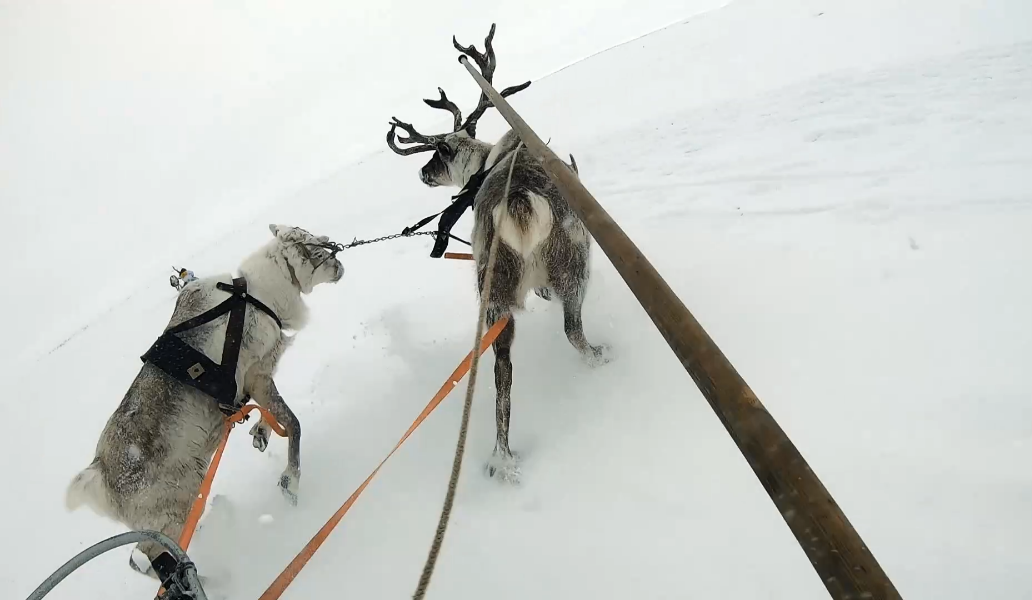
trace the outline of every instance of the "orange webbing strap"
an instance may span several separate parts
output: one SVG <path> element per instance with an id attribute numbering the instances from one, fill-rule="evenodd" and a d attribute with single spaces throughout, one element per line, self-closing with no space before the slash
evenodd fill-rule
<path id="1" fill-rule="evenodd" d="M 259 600 L 278 600 L 288 586 L 292 582 L 352 506 L 381 468 L 451 391 L 470 368 L 472 360 L 471 351 L 450 376 L 411 425 L 396 445 L 329 520 L 324 525 L 261 596 Z M 503 318 L 494 324 L 486 333 L 482 339 L 479 350 L 482 355 L 494 341 L 508 323 L 508 318 Z"/>
<path id="2" fill-rule="evenodd" d="M 227 443 L 230 431 L 236 424 L 244 421 L 246 415 L 253 410 L 259 410 L 262 417 L 280 437 L 287 437 L 287 432 L 267 410 L 254 404 L 247 404 L 234 414 L 224 420 L 221 440 L 212 459 L 207 472 L 200 486 L 199 491 L 186 520 L 178 543 L 185 553 L 191 541 L 200 518 L 203 513 L 206 501 L 211 489 L 213 481 Z"/>
<path id="3" fill-rule="evenodd" d="M 287 437 L 287 432 L 267 410 L 254 404 L 247 404 L 234 414 L 226 417 L 223 423 L 220 442 L 214 454 L 190 511 L 185 522 L 178 542 L 184 553 L 190 544 L 200 518 L 203 513 L 207 498 L 210 492 L 215 475 L 218 468 L 228 440 L 229 434 L 235 424 L 243 422 L 247 414 L 254 410 L 260 411 L 261 417 L 280 437 Z M 158 597 L 164 592 L 164 588 L 159 588 Z"/>
<path id="4" fill-rule="evenodd" d="M 469 260 L 474 260 L 473 255 L 468 253 L 445 252 L 443 256 L 448 259 Z"/>

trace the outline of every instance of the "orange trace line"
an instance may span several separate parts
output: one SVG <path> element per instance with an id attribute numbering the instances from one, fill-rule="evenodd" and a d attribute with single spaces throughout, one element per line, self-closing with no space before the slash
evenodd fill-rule
<path id="1" fill-rule="evenodd" d="M 210 493 L 213 481 L 227 443 L 230 432 L 235 425 L 244 421 L 247 414 L 254 410 L 258 410 L 263 420 L 281 437 L 287 437 L 287 432 L 266 409 L 255 404 L 246 404 L 237 412 L 225 418 L 223 422 L 220 442 L 213 456 L 195 499 L 183 527 L 178 543 L 184 552 L 188 549 L 194 535 L 198 523 L 203 513 L 207 498 Z M 158 596 L 164 593 L 164 588 L 159 588 Z"/>
<path id="2" fill-rule="evenodd" d="M 470 369 L 473 360 L 471 351 L 448 378 L 390 452 L 315 535 L 260 597 L 260 600 L 277 600 L 331 533 L 386 462 L 437 407 Z M 494 324 L 483 336 L 479 350 L 480 355 L 491 345 L 508 323 L 508 318 L 503 318 Z"/>

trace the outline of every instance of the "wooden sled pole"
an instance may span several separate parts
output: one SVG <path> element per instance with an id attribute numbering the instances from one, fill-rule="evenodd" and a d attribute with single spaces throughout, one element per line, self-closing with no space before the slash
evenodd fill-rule
<path id="1" fill-rule="evenodd" d="M 565 164 L 548 147 L 464 56 L 458 58 L 533 154 L 596 240 L 716 413 L 771 498 L 833 599 L 838 600 L 882 599 L 891 600 L 902 598 L 852 525 L 795 446 L 711 338 L 643 254 Z"/>

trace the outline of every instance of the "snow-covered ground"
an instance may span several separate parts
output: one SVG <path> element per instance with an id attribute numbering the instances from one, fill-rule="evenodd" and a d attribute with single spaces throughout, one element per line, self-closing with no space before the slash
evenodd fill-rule
<path id="1" fill-rule="evenodd" d="M 687 20 L 540 78 L 512 104 L 560 154 L 574 152 L 586 184 L 667 278 L 808 459 L 906 598 L 1031 598 L 1032 404 L 1026 375 L 1032 349 L 1032 7 L 1024 0 L 973 3 L 956 0 L 888 1 L 738 0 L 678 6 Z M 481 379 L 458 501 L 430 594 L 442 598 L 826 598 L 825 590 L 731 440 L 606 259 L 597 252 L 584 317 L 588 337 L 614 346 L 616 361 L 594 371 L 582 365 L 562 334 L 560 309 L 533 297 L 519 319 L 514 359 L 512 447 L 523 455 L 523 484 L 513 489 L 482 476 L 493 442 L 493 388 Z M 97 436 L 173 308 L 166 263 L 185 263 L 200 274 L 230 269 L 268 236 L 267 222 L 296 224 L 343 241 L 392 233 L 444 205 L 451 191 L 423 188 L 415 174 L 426 158 L 400 158 L 379 145 L 392 113 L 428 131 L 446 122 L 417 101 L 439 84 L 466 106 L 477 94 L 446 48 L 452 19 L 436 15 L 439 42 L 421 41 L 415 79 L 369 74 L 374 106 L 368 114 L 339 113 L 324 125 L 356 136 L 353 161 L 341 144 L 326 156 L 297 146 L 299 163 L 275 171 L 282 185 L 306 172 L 332 172 L 286 194 L 269 186 L 255 206 L 236 200 L 218 206 L 244 216 L 212 238 L 200 199 L 178 238 L 163 230 L 140 258 L 116 258 L 134 276 L 117 282 L 126 299 L 51 329 L 77 306 L 40 279 L 9 327 L 30 346 L 37 320 L 57 342 L 7 370 L 4 513 L 0 586 L 19 599 L 75 551 L 121 529 L 87 511 L 65 514 L 62 493 L 70 477 L 89 462 Z M 310 296 L 313 318 L 281 365 L 277 384 L 306 428 L 300 504 L 289 508 L 274 485 L 286 457 L 282 439 L 257 454 L 244 432 L 235 432 L 215 485 L 216 502 L 190 548 L 216 597 L 254 599 L 378 462 L 469 348 L 476 302 L 469 263 L 427 259 L 428 243 L 418 238 L 347 250 L 345 279 Z M 403 597 L 414 589 L 443 498 L 461 407 L 455 393 L 395 455 L 284 597 Z M 101 557 L 53 592 L 52 598 L 145 598 L 155 586 L 128 570 L 128 551 Z M 553 64 L 517 57 L 538 23 L 561 35 L 562 26 L 524 13 L 519 35 L 499 17 L 497 82 L 507 86 L 596 51 L 587 43 Z M 79 256 L 124 245 L 83 234 L 71 248 L 21 232 L 19 274 L 43 262 L 78 282 Z M 610 45 L 655 26 L 613 7 L 604 30 Z M 158 216 L 116 204 L 114 219 L 144 237 Z M 264 106 L 275 128 L 310 121 L 288 102 Z M 480 43 L 483 26 L 468 14 L 461 18 L 464 38 Z M 237 178 L 273 176 L 260 163 L 235 165 Z M 497 137 L 504 125 L 494 113 L 480 127 L 481 138 Z M 229 127 L 232 145 L 251 148 L 250 130 Z M 20 191 L 62 183 L 19 178 Z M 298 80 L 317 92 L 322 82 L 313 72 Z"/>

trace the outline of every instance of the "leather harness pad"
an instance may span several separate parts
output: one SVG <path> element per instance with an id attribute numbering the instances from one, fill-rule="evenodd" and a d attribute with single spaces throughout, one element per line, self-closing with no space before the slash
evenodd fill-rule
<path id="1" fill-rule="evenodd" d="M 271 309 L 248 294 L 246 281 L 243 277 L 234 279 L 232 286 L 219 282 L 216 288 L 231 293 L 231 297 L 204 313 L 168 329 L 161 335 L 141 358 L 143 362 L 152 364 L 173 378 L 214 398 L 223 413 L 232 414 L 239 408 L 236 402 L 236 370 L 242 343 L 246 304 L 250 303 L 273 318 L 282 330 L 282 322 Z M 221 364 L 217 363 L 175 335 L 215 320 L 228 312 L 229 316 L 222 356 Z"/>

